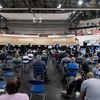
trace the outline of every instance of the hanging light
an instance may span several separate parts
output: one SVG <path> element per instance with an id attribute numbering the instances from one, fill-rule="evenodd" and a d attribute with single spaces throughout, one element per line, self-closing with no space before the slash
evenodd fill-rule
<path id="1" fill-rule="evenodd" d="M 33 17 L 33 23 L 36 23 L 36 19 L 37 18 Z"/>
<path id="2" fill-rule="evenodd" d="M 38 19 L 37 20 L 34 16 L 33 19 L 33 23 L 41 23 L 42 22 L 42 18 L 41 17 Z"/>
<path id="3" fill-rule="evenodd" d="M 75 11 L 74 11 L 71 13 L 75 14 Z"/>
<path id="4" fill-rule="evenodd" d="M 79 0 L 78 3 L 78 5 L 82 5 L 83 4 L 83 0 Z"/>
<path id="5" fill-rule="evenodd" d="M 0 5 L 0 9 L 4 8 L 2 7 L 4 6 Z"/>
<path id="6" fill-rule="evenodd" d="M 60 3 L 57 7 L 57 8 L 61 8 L 62 5 Z"/>
<path id="7" fill-rule="evenodd" d="M 40 24 L 42 22 L 42 18 L 40 16 L 39 21 Z"/>
<path id="8" fill-rule="evenodd" d="M 1 6 L 0 4 L 0 11 L 3 7 L 2 4 Z"/>

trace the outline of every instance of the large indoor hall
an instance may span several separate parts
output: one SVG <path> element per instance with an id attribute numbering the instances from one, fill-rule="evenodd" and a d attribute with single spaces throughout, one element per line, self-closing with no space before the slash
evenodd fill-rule
<path id="1" fill-rule="evenodd" d="M 100 0 L 0 0 L 0 100 L 100 100 Z"/>

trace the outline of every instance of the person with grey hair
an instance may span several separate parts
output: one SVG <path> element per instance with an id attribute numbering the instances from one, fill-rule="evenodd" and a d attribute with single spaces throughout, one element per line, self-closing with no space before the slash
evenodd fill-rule
<path id="1" fill-rule="evenodd" d="M 94 78 L 94 76 L 92 72 L 88 72 L 86 78 L 87 76 L 87 80 L 83 81 L 82 85 L 81 86 L 80 95 L 80 99 L 83 100 L 84 100 L 85 96 L 86 98 L 86 100 L 100 100 L 100 79 L 98 79 Z"/>
<path id="2" fill-rule="evenodd" d="M 40 59 L 42 58 L 41 55 L 37 55 L 36 60 L 34 60 L 32 65 L 33 67 L 33 74 L 35 79 L 37 79 L 37 75 L 35 71 L 35 69 L 39 68 L 37 69 L 43 69 L 44 79 L 45 83 L 47 83 L 51 80 L 49 80 L 47 74 L 46 63 Z"/>

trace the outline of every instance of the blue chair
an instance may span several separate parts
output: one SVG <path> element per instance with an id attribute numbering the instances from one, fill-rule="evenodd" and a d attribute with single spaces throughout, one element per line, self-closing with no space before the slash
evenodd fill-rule
<path id="1" fill-rule="evenodd" d="M 0 94 L 4 93 L 5 92 L 6 84 L 6 83 L 3 78 L 0 78 Z"/>
<path id="2" fill-rule="evenodd" d="M 79 70 L 79 65 L 76 63 L 70 63 L 66 66 L 65 67 L 66 76 L 67 82 L 67 87 L 69 87 L 70 81 L 75 78 L 76 75 L 78 70 Z"/>
<path id="3" fill-rule="evenodd" d="M 34 72 L 33 75 L 34 73 L 34 78 L 37 79 L 37 77 L 43 77 L 43 81 L 44 79 L 44 74 L 45 72 L 43 67 L 39 66 L 34 66 L 34 70 L 33 68 Z"/>
<path id="4" fill-rule="evenodd" d="M 3 72 L 3 76 L 6 78 L 11 77 L 15 75 L 15 73 L 12 68 L 2 68 Z"/>
<path id="5" fill-rule="evenodd" d="M 75 77 L 79 68 L 79 65 L 75 63 L 69 63 L 67 67 L 67 76 L 71 76 Z"/>
<path id="6" fill-rule="evenodd" d="M 14 64 L 17 66 L 21 65 L 22 62 L 19 60 L 14 60 L 13 63 Z"/>
<path id="7" fill-rule="evenodd" d="M 32 95 L 34 94 L 35 95 L 43 95 L 43 100 L 45 100 L 45 89 L 44 82 L 43 81 L 35 80 L 30 80 L 29 82 L 32 86 L 31 91 L 30 100 L 32 99 Z"/>
<path id="8" fill-rule="evenodd" d="M 80 64 L 82 64 L 82 58 L 80 59 L 76 59 L 76 62 Z"/>

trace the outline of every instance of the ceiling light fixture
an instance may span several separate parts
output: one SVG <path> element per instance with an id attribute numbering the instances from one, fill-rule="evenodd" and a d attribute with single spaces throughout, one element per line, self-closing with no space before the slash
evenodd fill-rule
<path id="1" fill-rule="evenodd" d="M 62 5 L 60 3 L 57 7 L 57 8 L 61 8 Z"/>
<path id="2" fill-rule="evenodd" d="M 83 4 L 83 0 L 79 0 L 78 3 L 78 5 L 82 5 Z"/>
<path id="3" fill-rule="evenodd" d="M 42 22 L 42 18 L 40 16 L 39 21 L 40 24 Z"/>
<path id="4" fill-rule="evenodd" d="M 40 17 L 39 19 L 41 20 L 43 18 Z"/>
<path id="5" fill-rule="evenodd" d="M 1 6 L 0 4 L 0 11 L 3 7 L 2 4 Z"/>
<path id="6" fill-rule="evenodd" d="M 42 18 L 41 17 L 38 19 L 37 20 L 34 16 L 33 19 L 33 23 L 41 23 L 42 22 Z"/>
<path id="7" fill-rule="evenodd" d="M 75 11 L 74 11 L 71 13 L 75 14 Z"/>
<path id="8" fill-rule="evenodd" d="M 36 23 L 36 19 L 37 18 L 33 17 L 33 23 Z"/>

